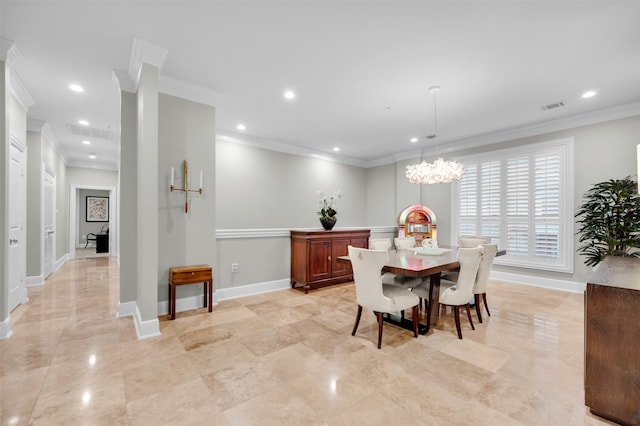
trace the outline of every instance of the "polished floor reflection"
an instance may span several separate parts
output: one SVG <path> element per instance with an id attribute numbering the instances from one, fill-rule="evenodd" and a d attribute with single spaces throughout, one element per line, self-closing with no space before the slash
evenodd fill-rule
<path id="1" fill-rule="evenodd" d="M 119 273 L 114 257 L 91 257 L 69 261 L 42 286 L 29 288 L 29 302 L 11 313 L 13 336 L 0 342 L 0 424 L 86 425 L 90 424 L 141 425 L 301 425 L 399 425 L 593 425 L 609 423 L 591 415 L 583 403 L 583 295 L 491 281 L 488 296 L 492 315 L 472 331 L 463 320 L 463 340 L 458 340 L 450 313 L 441 319 L 438 328 L 416 339 L 408 331 L 385 325 L 381 350 L 377 350 L 377 329 L 373 314 L 365 311 L 356 337 L 350 335 L 356 311 L 354 288 L 350 283 L 303 294 L 292 289 L 218 303 L 211 314 L 202 309 L 179 313 L 173 322 L 161 317 L 162 336 L 138 341 L 131 318 L 116 319 L 119 296 Z"/>

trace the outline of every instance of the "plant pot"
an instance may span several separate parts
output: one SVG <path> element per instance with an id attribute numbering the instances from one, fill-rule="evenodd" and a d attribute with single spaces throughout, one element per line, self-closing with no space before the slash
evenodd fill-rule
<path id="1" fill-rule="evenodd" d="M 338 219 L 321 218 L 319 219 L 324 229 L 328 231 L 329 230 L 331 230 L 334 226 L 337 220 Z"/>

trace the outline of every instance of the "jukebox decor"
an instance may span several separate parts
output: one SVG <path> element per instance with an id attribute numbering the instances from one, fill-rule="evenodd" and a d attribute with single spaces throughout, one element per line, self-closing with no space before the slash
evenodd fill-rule
<path id="1" fill-rule="evenodd" d="M 404 237 L 411 236 L 415 237 L 417 245 L 422 246 L 433 246 L 437 247 L 437 235 L 436 216 L 430 209 L 425 206 L 416 204 L 408 207 L 400 213 L 398 221 L 398 237 Z"/>

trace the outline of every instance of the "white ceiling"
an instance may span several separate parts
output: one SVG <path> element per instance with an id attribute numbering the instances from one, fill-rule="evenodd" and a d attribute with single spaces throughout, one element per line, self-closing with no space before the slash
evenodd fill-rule
<path id="1" fill-rule="evenodd" d="M 340 159 L 348 163 L 369 166 L 434 150 L 436 142 L 424 138 L 434 132 L 433 96 L 426 90 L 435 84 L 442 87 L 437 99 L 439 150 L 447 150 L 640 113 L 640 1 L 509 1 L 505 2 L 401 1 L 258 1 L 254 2 L 190 1 L 0 1 L 0 37 L 15 42 L 22 55 L 10 64 L 36 103 L 27 111 L 32 123 L 48 122 L 69 165 L 117 168 L 118 92 L 112 78 L 112 70 L 127 71 L 135 37 L 169 50 L 161 74 L 221 94 L 216 113 L 217 133 L 248 143 Z M 116 132 L 112 141 L 75 135 L 67 128 L 84 117 L 94 129 Z M 75 81 L 86 88 L 83 94 L 72 93 L 67 86 Z M 281 94 L 288 88 L 298 93 L 295 101 L 286 101 Z M 544 112 L 542 106 L 565 100 L 566 106 Z M 598 93 L 591 99 L 580 98 L 587 89 Z M 235 130 L 240 121 L 248 126 L 245 132 Z M 97 160 L 88 160 L 89 152 L 96 152 Z M 420 137 L 418 144 L 409 142 L 412 136 Z M 84 138 L 93 142 L 90 146 L 81 145 Z"/>

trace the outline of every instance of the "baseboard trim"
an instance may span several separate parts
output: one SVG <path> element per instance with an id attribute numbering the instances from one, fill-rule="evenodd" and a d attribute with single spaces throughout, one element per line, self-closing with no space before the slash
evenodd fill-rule
<path id="1" fill-rule="evenodd" d="M 586 283 L 582 283 L 564 280 L 541 277 L 498 271 L 492 271 L 489 278 L 519 284 L 528 285 L 545 288 L 576 293 L 583 293 L 586 287 Z"/>
<path id="2" fill-rule="evenodd" d="M 129 316 L 133 317 L 135 327 L 138 340 L 143 340 L 161 335 L 159 327 L 159 322 L 157 318 L 151 320 L 143 321 L 136 302 L 135 301 L 131 301 L 118 304 L 118 310 L 117 317 L 120 318 Z"/>
<path id="3" fill-rule="evenodd" d="M 7 316 L 7 317 L 4 321 L 0 322 L 0 340 L 8 339 L 12 334 L 10 316 Z"/>
<path id="4" fill-rule="evenodd" d="M 70 257 L 69 253 L 67 253 L 64 255 L 56 261 L 55 267 L 55 271 L 59 270 Z"/>
<path id="5" fill-rule="evenodd" d="M 26 284 L 25 282 L 26 287 L 37 286 L 45 285 L 44 284 L 44 277 L 42 274 L 38 276 L 30 276 L 26 277 Z"/>
<path id="6" fill-rule="evenodd" d="M 253 284 L 230 288 L 220 289 L 214 291 L 213 300 L 214 305 L 223 300 L 227 300 L 287 289 L 291 287 L 288 279 L 284 279 L 273 281 Z M 196 309 L 203 307 L 203 292 L 198 295 L 180 298 L 176 299 L 176 312 L 179 312 Z M 158 303 L 158 315 L 164 315 L 168 314 L 168 301 L 162 301 Z"/>

